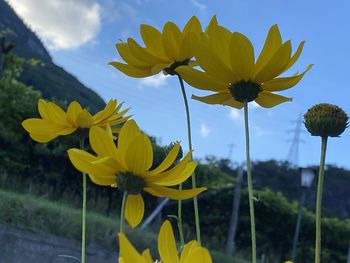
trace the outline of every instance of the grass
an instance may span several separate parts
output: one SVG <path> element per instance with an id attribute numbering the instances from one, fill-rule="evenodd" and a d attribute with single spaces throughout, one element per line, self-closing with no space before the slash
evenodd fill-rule
<path id="1" fill-rule="evenodd" d="M 50 234 L 70 239 L 81 240 L 81 211 L 68 205 L 50 201 L 27 194 L 24 194 L 2 190 L 0 190 L 0 223 L 42 234 Z M 88 212 L 87 217 L 87 243 L 94 242 L 108 249 L 117 251 L 118 247 L 116 234 L 119 228 L 119 218 L 110 218 L 94 212 Z M 150 248 L 154 256 L 157 252 L 157 234 L 153 233 L 149 230 L 135 230 L 127 229 L 127 234 L 136 248 L 140 251 L 146 248 Z M 215 262 L 226 263 L 246 263 L 248 262 L 238 258 L 228 257 L 217 251 L 210 251 L 213 257 Z"/>

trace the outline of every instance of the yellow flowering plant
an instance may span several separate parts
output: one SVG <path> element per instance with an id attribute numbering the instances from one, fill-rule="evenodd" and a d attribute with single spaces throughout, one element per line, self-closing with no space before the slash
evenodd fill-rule
<path id="1" fill-rule="evenodd" d="M 182 250 L 179 257 L 173 231 L 170 222 L 166 220 L 162 225 L 158 237 L 158 246 L 160 258 L 162 263 L 213 263 L 209 252 L 206 248 L 201 247 L 197 241 L 193 240 L 187 243 Z M 140 255 L 127 238 L 124 233 L 118 233 L 120 249 L 119 263 L 152 263 L 154 262 L 150 253 L 151 252 L 147 249 Z"/>
<path id="2" fill-rule="evenodd" d="M 68 105 L 67 112 L 53 102 L 48 102 L 42 99 L 38 100 L 38 110 L 41 118 L 32 118 L 24 120 L 22 123 L 23 128 L 27 131 L 32 139 L 41 143 L 46 143 L 51 141 L 59 136 L 70 135 L 79 129 L 84 131 L 94 126 L 105 127 L 108 125 L 115 126 L 120 125 L 127 121 L 131 116 L 124 116 L 128 111 L 130 109 L 120 110 L 123 104 L 123 103 L 118 104 L 116 99 L 111 100 L 106 104 L 105 108 L 94 115 L 91 115 L 87 109 L 83 109 L 79 103 L 75 101 L 72 102 Z M 83 186 L 82 201 L 82 241 L 81 262 L 85 263 L 86 223 L 86 191 L 87 185 L 85 172 L 83 173 L 82 182 Z M 84 136 L 80 136 L 80 147 L 84 149 Z M 115 132 L 119 131 L 119 127 L 113 127 Z"/>
<path id="3" fill-rule="evenodd" d="M 252 263 L 257 263 L 256 246 L 255 221 L 253 200 L 254 200 L 252 183 L 249 138 L 248 115 L 248 102 L 255 101 L 263 107 L 270 108 L 287 101 L 291 101 L 291 99 L 274 93 L 273 92 L 287 89 L 297 84 L 308 70 L 311 69 L 312 65 L 308 66 L 305 71 L 300 74 L 297 73 L 290 77 L 277 77 L 294 65 L 301 53 L 305 42 L 301 42 L 296 52 L 292 55 L 290 39 L 283 43 L 277 24 L 271 27 L 259 57 L 255 61 L 254 47 L 248 38 L 242 34 L 237 32 L 232 32 L 214 22 L 209 25 L 207 32 L 198 44 L 195 50 L 195 55 L 196 61 L 202 70 L 193 68 L 188 66 L 181 66 L 175 69 L 175 70 L 187 83 L 196 88 L 215 92 L 214 94 L 203 97 L 192 95 L 193 99 L 209 104 L 218 104 L 225 105 L 240 109 L 244 107 L 244 117 L 246 144 L 246 161 L 251 227 Z"/>
<path id="4" fill-rule="evenodd" d="M 181 200 L 191 198 L 197 195 L 207 188 L 204 187 L 186 190 L 179 190 L 170 187 L 183 182 L 191 175 L 196 167 L 196 163 L 190 160 L 191 154 L 190 152 L 179 162 L 174 167 L 170 168 L 176 160 L 180 147 L 178 143 L 173 147 L 161 164 L 157 167 L 151 170 L 153 163 L 153 153 L 151 141 L 146 135 L 142 133 L 134 120 L 129 120 L 122 127 L 119 135 L 117 145 L 115 144 L 111 130 L 108 126 L 104 129 L 97 127 L 92 127 L 89 134 L 90 144 L 96 155 L 96 156 L 79 149 L 72 149 L 68 150 L 69 157 L 73 165 L 82 172 L 87 173 L 93 182 L 99 185 L 106 186 L 113 186 L 117 187 L 124 193 L 121 216 L 121 223 L 124 216 L 127 221 L 132 227 L 136 227 L 142 220 L 144 212 L 144 202 L 141 194 L 143 191 L 157 197 L 166 197 L 176 200 Z"/>
<path id="5" fill-rule="evenodd" d="M 110 100 L 106 105 L 104 109 L 92 116 L 87 109 L 83 109 L 79 103 L 75 101 L 71 102 L 68 107 L 66 112 L 53 102 L 48 102 L 42 99 L 38 100 L 38 110 L 41 118 L 31 118 L 23 121 L 22 125 L 27 132 L 29 132 L 31 138 L 37 142 L 46 143 L 62 135 L 67 135 L 71 134 L 80 128 L 83 129 L 95 126 L 105 127 L 106 125 L 115 126 L 124 123 L 130 116 L 124 116 L 128 111 L 130 109 L 126 109 L 120 112 L 123 103 L 118 104 L 116 100 Z"/>

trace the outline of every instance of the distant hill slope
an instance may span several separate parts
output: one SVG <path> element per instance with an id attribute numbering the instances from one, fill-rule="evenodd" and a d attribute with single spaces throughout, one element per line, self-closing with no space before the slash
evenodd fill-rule
<path id="1" fill-rule="evenodd" d="M 48 52 L 40 40 L 23 22 L 16 14 L 12 8 L 4 0 L 0 0 L 0 30 L 8 28 L 12 30 L 15 34 L 13 38 L 16 42 L 15 53 L 23 57 L 40 59 L 44 63 L 44 67 L 26 68 L 21 78 L 22 81 L 38 90 L 42 92 L 43 97 L 48 99 L 55 97 L 56 99 L 69 101 L 76 100 L 86 107 L 89 107 L 93 112 L 104 106 L 104 102 L 99 95 L 79 82 L 76 78 L 67 72 L 62 68 L 54 64 Z"/>

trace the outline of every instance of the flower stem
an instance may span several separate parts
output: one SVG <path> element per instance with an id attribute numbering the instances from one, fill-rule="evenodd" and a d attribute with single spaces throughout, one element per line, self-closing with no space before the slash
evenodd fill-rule
<path id="1" fill-rule="evenodd" d="M 127 197 L 127 191 L 124 191 L 123 196 L 121 209 L 120 218 L 120 232 L 123 233 L 124 233 L 124 222 L 125 208 Z"/>
<path id="2" fill-rule="evenodd" d="M 190 112 L 185 89 L 183 81 L 183 79 L 178 75 L 179 82 L 180 84 L 184 102 L 185 107 L 186 111 L 187 127 L 189 151 L 191 152 L 191 162 L 193 159 L 192 153 L 193 149 L 192 146 L 191 131 Z M 195 217 L 196 233 L 197 241 L 200 245 L 201 243 L 201 238 L 199 216 L 198 202 L 197 195 L 193 197 L 194 209 Z M 194 171 L 191 176 L 192 182 L 192 188 L 196 188 L 196 177 Z M 179 201 L 179 209 L 181 206 L 181 201 Z M 179 218 L 181 214 L 182 213 L 180 213 Z"/>
<path id="3" fill-rule="evenodd" d="M 85 259 L 86 253 L 85 254 L 86 244 L 86 202 L 87 182 L 86 173 L 82 173 L 83 183 L 83 191 L 82 196 L 83 194 L 82 213 L 82 231 L 81 235 L 82 235 L 81 254 L 81 263 L 85 263 Z M 80 139 L 80 147 L 83 151 L 84 149 L 84 139 L 83 135 Z"/>
<path id="4" fill-rule="evenodd" d="M 248 103 L 244 101 L 244 117 L 245 127 L 246 149 L 246 156 L 247 178 L 248 187 L 249 203 L 250 212 L 251 234 L 252 256 L 252 263 L 256 263 L 257 262 L 256 253 L 256 243 L 255 222 L 254 208 L 253 197 L 253 193 L 252 178 L 251 171 L 250 150 L 249 136 L 248 117 Z"/>
<path id="5" fill-rule="evenodd" d="M 322 199 L 324 180 L 324 170 L 326 154 L 327 144 L 327 137 L 322 137 L 321 152 L 320 162 L 319 173 L 317 190 L 316 209 L 316 232 L 315 253 L 315 263 L 320 263 L 321 259 L 321 217 Z"/>

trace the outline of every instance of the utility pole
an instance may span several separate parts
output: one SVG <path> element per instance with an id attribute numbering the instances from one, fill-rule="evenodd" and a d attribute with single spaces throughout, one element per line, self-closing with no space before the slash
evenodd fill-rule
<path id="1" fill-rule="evenodd" d="M 289 161 L 290 164 L 294 166 L 298 166 L 299 160 L 299 144 L 305 142 L 300 138 L 301 136 L 302 131 L 303 132 L 302 128 L 303 120 L 302 122 L 302 117 L 300 114 L 299 117 L 294 123 L 296 123 L 295 129 L 291 131 L 294 133 L 292 140 L 291 138 L 291 140 L 292 142 L 287 155 L 286 160 Z"/>
<path id="2" fill-rule="evenodd" d="M 229 231 L 228 232 L 225 254 L 230 256 L 234 253 L 235 245 L 235 239 L 239 214 L 239 209 L 241 193 L 241 188 L 243 180 L 244 172 L 243 167 L 239 166 L 237 170 L 237 182 L 234 189 L 233 201 L 232 210 L 230 221 Z"/>

